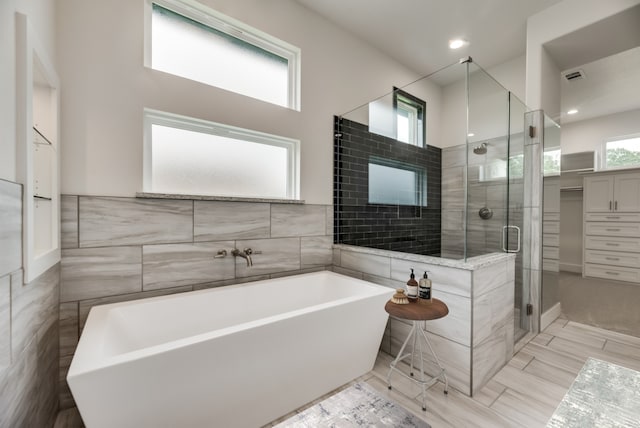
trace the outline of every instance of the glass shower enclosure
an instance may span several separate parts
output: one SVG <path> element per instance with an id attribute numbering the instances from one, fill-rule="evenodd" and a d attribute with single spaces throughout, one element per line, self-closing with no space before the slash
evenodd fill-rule
<path id="1" fill-rule="evenodd" d="M 532 308 L 538 306 L 539 290 L 532 260 L 541 257 L 533 246 L 532 225 L 541 220 L 535 200 L 536 192 L 531 192 L 538 180 L 538 151 L 533 147 L 539 138 L 535 130 L 536 112 L 530 112 L 526 105 L 498 83 L 484 70 L 468 58 L 402 87 L 335 118 L 334 161 L 334 239 L 337 243 L 446 258 L 467 260 L 497 252 L 515 253 L 515 341 L 536 330 L 539 321 Z"/>

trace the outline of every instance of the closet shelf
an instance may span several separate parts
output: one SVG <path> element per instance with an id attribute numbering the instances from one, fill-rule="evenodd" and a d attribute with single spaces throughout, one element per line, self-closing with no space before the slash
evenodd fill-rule
<path id="1" fill-rule="evenodd" d="M 42 200 L 51 201 L 52 199 L 53 198 L 37 195 L 33 195 L 33 198 L 38 200 Z"/>
<path id="2" fill-rule="evenodd" d="M 563 174 L 572 173 L 576 173 L 593 172 L 594 170 L 594 168 L 581 168 L 579 169 L 562 170 L 561 173 Z"/>
<path id="3" fill-rule="evenodd" d="M 561 187 L 560 190 L 562 192 L 568 192 L 583 191 L 583 186 L 568 186 L 566 187 Z"/>

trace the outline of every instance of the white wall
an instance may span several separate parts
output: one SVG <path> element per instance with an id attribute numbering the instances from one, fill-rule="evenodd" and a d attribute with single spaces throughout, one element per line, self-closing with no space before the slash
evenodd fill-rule
<path id="1" fill-rule="evenodd" d="M 473 73 L 471 78 L 470 121 L 471 130 L 475 134 L 469 141 L 480 141 L 506 135 L 507 131 L 507 92 L 500 85 L 514 94 L 521 100 L 524 96 L 525 82 L 525 57 L 521 56 L 485 70 L 492 79 L 488 78 L 480 73 Z M 450 147 L 466 143 L 466 89 L 464 79 L 448 85 L 443 88 L 442 104 L 443 108 L 441 129 L 442 141 L 441 147 Z M 478 70 L 472 65 L 471 72 Z"/>
<path id="2" fill-rule="evenodd" d="M 573 122 L 562 125 L 561 132 L 561 145 L 563 154 L 587 151 L 598 151 L 605 139 L 609 138 L 633 134 L 640 133 L 640 109 L 623 112 L 582 121 Z"/>
<path id="3" fill-rule="evenodd" d="M 19 12 L 28 16 L 34 31 L 49 57 L 53 62 L 55 56 L 54 7 L 55 0 L 1 0 L 0 5 L 0 94 L 3 94 L 0 98 L 0 179 L 16 181 L 16 83 L 15 69 L 16 65 L 16 42 L 15 13 Z"/>
<path id="4" fill-rule="evenodd" d="M 559 122 L 561 111 L 561 85 L 560 76 L 561 71 L 547 50 L 543 48 L 541 55 L 541 63 L 542 71 L 541 78 L 544 83 L 541 89 L 540 100 L 540 106 L 546 115 L 555 121 Z"/>
<path id="5" fill-rule="evenodd" d="M 301 198 L 310 203 L 332 204 L 332 179 L 333 115 L 343 113 L 391 90 L 392 86 L 402 86 L 418 77 L 410 71 L 292 0 L 269 2 L 257 0 L 200 0 L 205 5 L 302 48 L 302 112 L 297 112 L 143 67 L 143 1 L 118 0 L 99 2 L 80 0 L 58 0 L 58 18 L 59 72 L 62 82 L 62 193 L 131 196 L 142 189 L 142 111 L 146 107 L 299 139 L 301 143 Z"/>
<path id="6" fill-rule="evenodd" d="M 525 55 L 522 55 L 506 62 L 489 68 L 486 71 L 503 86 L 523 102 L 525 99 L 525 87 L 526 65 L 526 59 Z"/>

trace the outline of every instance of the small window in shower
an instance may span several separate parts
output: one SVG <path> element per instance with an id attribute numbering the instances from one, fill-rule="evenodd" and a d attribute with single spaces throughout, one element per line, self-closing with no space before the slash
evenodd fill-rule
<path id="1" fill-rule="evenodd" d="M 404 205 L 413 206 L 427 206 L 426 183 L 426 171 L 418 166 L 411 165 L 391 160 L 373 157 L 369 159 L 368 170 L 368 202 L 372 204 Z"/>
<path id="2" fill-rule="evenodd" d="M 154 69 L 296 110 L 300 110 L 300 49 L 196 2 L 183 0 L 146 0 L 146 18 L 145 65 Z"/>
<path id="3" fill-rule="evenodd" d="M 607 140 L 604 144 L 604 154 L 603 158 L 604 162 L 603 168 L 607 169 L 624 168 L 638 166 L 640 165 L 640 134 L 636 134 L 634 135 L 614 138 Z"/>
<path id="4" fill-rule="evenodd" d="M 423 101 L 401 90 L 394 88 L 394 101 L 396 136 L 398 141 L 420 147 L 424 147 L 425 135 L 425 119 L 426 103 Z"/>

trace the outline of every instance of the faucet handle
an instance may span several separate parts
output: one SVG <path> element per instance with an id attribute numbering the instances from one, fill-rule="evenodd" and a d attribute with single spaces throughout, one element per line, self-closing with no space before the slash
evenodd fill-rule
<path id="1" fill-rule="evenodd" d="M 243 250 L 247 255 L 258 254 L 262 254 L 262 251 L 255 251 L 250 248 L 246 248 Z"/>
<path id="2" fill-rule="evenodd" d="M 221 251 L 220 249 L 214 257 L 215 258 L 223 258 L 227 256 L 227 251 L 226 249 L 222 249 Z"/>

